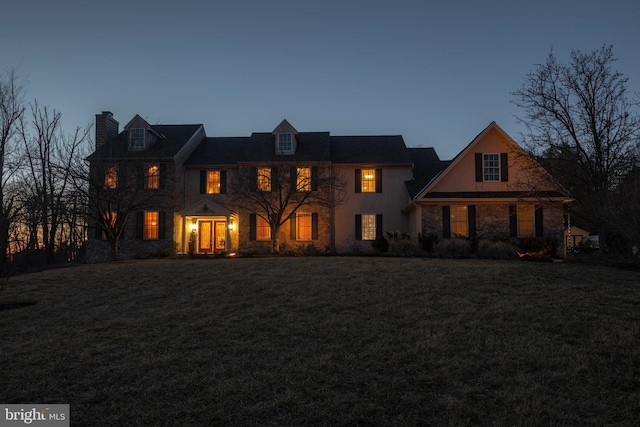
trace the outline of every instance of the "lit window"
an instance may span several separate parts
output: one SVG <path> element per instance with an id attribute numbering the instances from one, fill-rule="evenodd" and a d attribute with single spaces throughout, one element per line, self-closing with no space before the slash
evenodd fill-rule
<path id="1" fill-rule="evenodd" d="M 312 236 L 312 214 L 296 214 L 297 236 L 297 240 L 311 240 Z"/>
<path id="2" fill-rule="evenodd" d="M 220 171 L 207 171 L 206 192 L 208 194 L 220 193 Z"/>
<path id="3" fill-rule="evenodd" d="M 362 217 L 362 240 L 375 240 L 376 236 L 376 214 L 364 214 L 360 217 Z"/>
<path id="4" fill-rule="evenodd" d="M 104 223 L 107 227 L 108 228 L 112 230 L 115 226 L 117 218 L 117 213 L 115 212 L 106 212 L 104 215 Z M 103 227 L 102 238 L 103 240 L 107 239 L 107 236 L 104 228 Z"/>
<path id="5" fill-rule="evenodd" d="M 297 168 L 297 191 L 311 191 L 311 168 L 305 167 L 307 168 Z"/>
<path id="6" fill-rule="evenodd" d="M 466 237 L 467 235 L 468 220 L 467 213 L 467 206 L 454 206 L 456 205 L 450 207 L 450 213 L 451 235 L 461 237 Z"/>
<path id="7" fill-rule="evenodd" d="M 375 169 L 362 169 L 362 178 L 361 182 L 362 184 L 361 188 L 361 192 L 376 192 L 376 173 Z"/>
<path id="8" fill-rule="evenodd" d="M 132 128 L 129 132 L 129 145 L 131 150 L 143 150 L 145 146 L 145 128 Z"/>
<path id="9" fill-rule="evenodd" d="M 156 211 L 145 211 L 144 214 L 144 224 L 143 231 L 144 229 L 143 239 L 158 239 L 159 233 L 158 234 L 159 217 L 159 213 Z"/>
<path id="10" fill-rule="evenodd" d="M 256 240 L 271 240 L 270 226 L 267 220 L 262 217 L 257 215 L 256 218 Z"/>
<path id="11" fill-rule="evenodd" d="M 293 150 L 292 138 L 292 134 L 290 133 L 279 133 L 278 136 L 278 152 L 281 153 L 291 153 Z"/>
<path id="12" fill-rule="evenodd" d="M 108 168 L 105 174 L 104 183 L 104 187 L 112 189 L 117 187 L 118 175 L 118 170 L 117 166 L 113 165 Z"/>
<path id="13" fill-rule="evenodd" d="M 499 154 L 483 154 L 483 173 L 484 181 L 500 181 L 500 161 Z"/>
<path id="14" fill-rule="evenodd" d="M 159 189 L 160 173 L 160 169 L 158 164 L 154 164 L 147 167 L 147 172 L 145 178 L 145 187 L 149 189 Z"/>
<path id="15" fill-rule="evenodd" d="M 271 168 L 257 168 L 257 183 L 259 191 L 271 191 Z"/>
<path id="16" fill-rule="evenodd" d="M 517 218 L 518 236 L 534 236 L 534 206 L 528 205 L 517 205 Z"/>

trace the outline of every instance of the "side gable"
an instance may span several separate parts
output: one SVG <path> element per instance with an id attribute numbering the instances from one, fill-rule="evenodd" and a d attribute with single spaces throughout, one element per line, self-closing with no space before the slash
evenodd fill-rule
<path id="1" fill-rule="evenodd" d="M 437 176 L 416 196 L 415 200 L 426 199 L 471 199 L 536 198 L 544 197 L 555 200 L 565 200 L 569 197 L 567 192 L 505 132 L 493 121 Z"/>

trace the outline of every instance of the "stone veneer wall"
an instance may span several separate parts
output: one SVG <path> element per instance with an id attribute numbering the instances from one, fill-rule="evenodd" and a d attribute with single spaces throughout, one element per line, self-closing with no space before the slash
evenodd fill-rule
<path id="1" fill-rule="evenodd" d="M 478 237 L 487 238 L 491 238 L 502 235 L 509 235 L 509 204 L 476 204 L 476 228 Z M 563 239 L 564 227 L 563 210 L 561 206 L 547 205 L 543 205 L 543 213 L 544 237 L 555 239 L 559 241 L 560 249 L 564 245 Z M 435 234 L 441 239 L 443 238 L 442 221 L 442 205 L 422 205 L 422 232 L 424 236 Z"/>
<path id="2" fill-rule="evenodd" d="M 165 225 L 166 229 L 164 239 L 151 240 L 137 239 L 136 234 L 135 214 L 129 217 L 122 236 L 119 242 L 119 260 L 123 260 L 139 258 L 148 258 L 160 252 L 173 253 L 174 248 L 173 235 L 173 214 L 167 211 Z M 112 261 L 111 246 L 107 240 L 97 240 L 93 235 L 94 230 L 91 228 L 89 239 L 86 243 L 87 249 L 87 263 L 96 263 Z"/>
<path id="3" fill-rule="evenodd" d="M 280 227 L 278 238 L 278 242 L 280 246 L 281 252 L 294 251 L 312 244 L 317 250 L 322 252 L 329 251 L 330 245 L 330 225 L 328 209 L 321 209 L 317 211 L 318 215 L 318 240 L 303 241 L 290 240 L 290 226 L 288 221 Z M 270 253 L 271 249 L 271 241 L 262 241 L 250 240 L 250 236 L 249 213 L 244 212 L 240 215 L 239 228 L 239 253 Z"/>

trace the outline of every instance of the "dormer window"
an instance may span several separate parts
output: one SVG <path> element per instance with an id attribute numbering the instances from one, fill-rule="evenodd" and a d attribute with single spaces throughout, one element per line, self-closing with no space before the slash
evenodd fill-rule
<path id="1" fill-rule="evenodd" d="M 277 149 L 279 154 L 293 154 L 293 138 L 291 133 L 278 133 L 277 137 L 278 141 Z"/>
<path id="2" fill-rule="evenodd" d="M 137 151 L 145 149 L 145 128 L 132 128 L 129 132 L 129 146 L 130 150 Z"/>

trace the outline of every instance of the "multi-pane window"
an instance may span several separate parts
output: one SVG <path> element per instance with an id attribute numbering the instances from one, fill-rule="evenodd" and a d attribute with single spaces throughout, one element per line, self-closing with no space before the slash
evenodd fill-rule
<path id="1" fill-rule="evenodd" d="M 499 154 L 483 154 L 483 177 L 484 181 L 500 181 L 500 158 Z"/>
<path id="2" fill-rule="evenodd" d="M 267 220 L 260 216 L 256 215 L 256 240 L 270 240 L 271 236 L 270 230 L 270 226 Z"/>
<path id="3" fill-rule="evenodd" d="M 297 191 L 311 191 L 311 168 L 305 167 L 301 168 L 297 168 Z"/>
<path id="4" fill-rule="evenodd" d="M 279 133 L 278 136 L 278 152 L 283 153 L 291 153 L 293 150 L 292 134 L 290 133 Z"/>
<path id="5" fill-rule="evenodd" d="M 129 132 L 129 145 L 131 150 L 143 150 L 145 145 L 145 128 L 132 128 Z"/>
<path id="6" fill-rule="evenodd" d="M 118 177 L 118 169 L 116 165 L 112 165 L 106 170 L 104 180 L 104 187 L 112 189 L 117 187 Z"/>
<path id="7" fill-rule="evenodd" d="M 468 235 L 468 225 L 467 206 L 454 205 L 450 207 L 450 218 L 451 232 L 452 236 L 465 237 Z"/>
<path id="8" fill-rule="evenodd" d="M 150 189 L 158 189 L 160 185 L 160 168 L 158 164 L 147 165 L 145 177 L 145 188 Z"/>
<path id="9" fill-rule="evenodd" d="M 206 177 L 206 194 L 213 194 L 220 193 L 220 171 L 214 170 L 208 170 Z"/>
<path id="10" fill-rule="evenodd" d="M 375 240 L 376 236 L 376 214 L 364 214 L 361 216 L 362 220 L 362 240 Z"/>
<path id="11" fill-rule="evenodd" d="M 158 211 L 144 211 L 143 236 L 144 239 L 158 239 L 159 235 L 159 215 Z"/>
<path id="12" fill-rule="evenodd" d="M 517 205 L 517 232 L 518 236 L 534 236 L 534 206 L 530 205 Z"/>
<path id="13" fill-rule="evenodd" d="M 257 168 L 257 182 L 258 190 L 263 191 L 271 191 L 271 168 Z"/>
<path id="14" fill-rule="evenodd" d="M 296 215 L 297 235 L 297 240 L 312 240 L 312 215 L 309 213 L 300 213 Z"/>
<path id="15" fill-rule="evenodd" d="M 376 192 L 376 173 L 375 169 L 362 169 L 361 192 Z"/>

